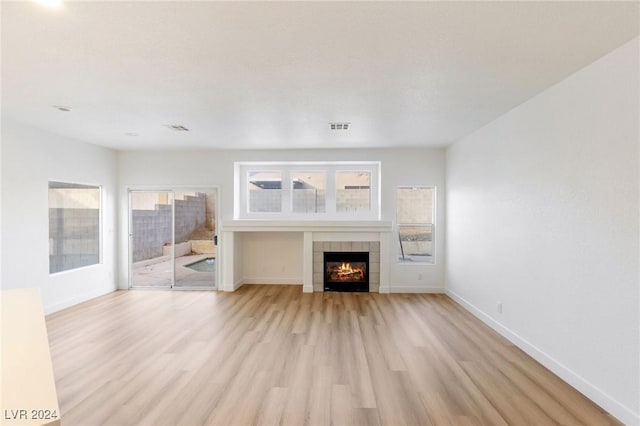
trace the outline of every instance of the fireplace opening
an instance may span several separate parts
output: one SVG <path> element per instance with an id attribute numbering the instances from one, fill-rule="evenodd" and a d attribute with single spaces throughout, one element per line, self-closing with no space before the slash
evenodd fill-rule
<path id="1" fill-rule="evenodd" d="M 369 292 L 369 252 L 324 252 L 324 291 Z"/>

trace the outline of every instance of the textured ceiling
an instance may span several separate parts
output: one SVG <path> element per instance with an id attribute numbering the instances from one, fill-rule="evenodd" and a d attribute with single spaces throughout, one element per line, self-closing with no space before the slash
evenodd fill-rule
<path id="1" fill-rule="evenodd" d="M 2 116 L 10 119 L 90 143 L 118 149 L 390 147 L 401 146 L 442 146 L 461 138 L 638 35 L 638 2 L 311 2 L 68 2 L 59 10 L 46 9 L 32 2 L 2 2 Z M 351 122 L 349 131 L 330 131 L 328 122 Z M 174 132 L 165 125 L 185 125 L 189 132 Z M 60 112 L 51 105 L 70 105 L 72 112 Z"/>

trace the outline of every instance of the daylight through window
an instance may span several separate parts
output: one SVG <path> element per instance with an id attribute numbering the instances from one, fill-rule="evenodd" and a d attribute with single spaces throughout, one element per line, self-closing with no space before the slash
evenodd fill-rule
<path id="1" fill-rule="evenodd" d="M 292 173 L 292 209 L 293 213 L 324 213 L 326 210 L 326 172 L 322 171 L 313 171 L 309 172 L 301 171 L 296 171 Z"/>
<path id="2" fill-rule="evenodd" d="M 95 186 L 56 182 L 49 182 L 49 267 L 50 273 L 54 273 L 82 267 L 100 263 L 100 221 L 101 187 Z"/>
<path id="3" fill-rule="evenodd" d="M 280 171 L 249 171 L 248 176 L 249 186 L 248 184 L 249 212 L 254 213 L 276 213 L 281 211 L 282 207 L 282 179 Z"/>
<path id="4" fill-rule="evenodd" d="M 297 220 L 379 220 L 380 216 L 379 192 L 380 166 L 379 162 L 289 162 L 283 163 L 267 162 L 235 163 L 235 189 L 234 218 L 239 219 Z"/>
<path id="5" fill-rule="evenodd" d="M 431 187 L 398 187 L 397 192 L 397 220 L 398 226 L 399 260 L 403 262 L 420 262 L 433 263 L 434 255 L 434 211 L 435 189 Z"/>
<path id="6" fill-rule="evenodd" d="M 370 209 L 371 195 L 371 174 L 365 171 L 338 171 L 336 174 L 336 210 L 339 212 L 350 212 L 367 211 Z"/>

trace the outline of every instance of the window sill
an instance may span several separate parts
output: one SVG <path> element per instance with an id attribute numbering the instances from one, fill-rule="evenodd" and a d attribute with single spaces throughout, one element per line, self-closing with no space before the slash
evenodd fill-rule
<path id="1" fill-rule="evenodd" d="M 389 221 L 379 221 L 375 220 L 369 221 L 294 221 L 266 220 L 256 220 L 244 219 L 227 221 L 222 223 L 222 230 L 230 232 L 239 231 L 329 231 L 337 230 L 342 231 L 348 231 L 355 230 L 361 232 L 392 232 L 392 223 Z"/>

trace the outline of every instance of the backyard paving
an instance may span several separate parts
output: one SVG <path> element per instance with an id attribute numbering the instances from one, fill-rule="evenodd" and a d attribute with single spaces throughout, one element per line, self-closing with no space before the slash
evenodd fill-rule
<path id="1" fill-rule="evenodd" d="M 153 259 L 137 262 L 132 265 L 132 282 L 134 287 L 169 287 L 171 284 L 171 261 L 169 256 L 162 256 Z M 208 254 L 196 254 L 183 256 L 176 258 L 175 267 L 175 287 L 178 288 L 210 288 L 215 287 L 215 267 L 218 266 L 214 264 L 214 272 L 199 272 L 185 266 L 207 258 L 215 258 L 215 254 L 210 253 Z"/>

